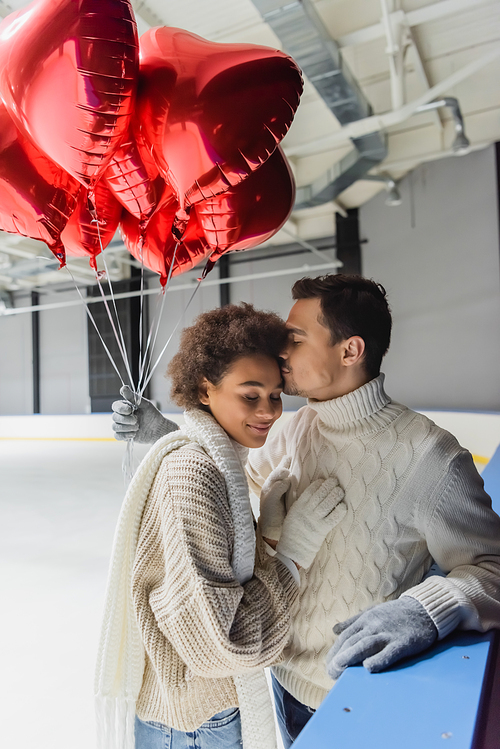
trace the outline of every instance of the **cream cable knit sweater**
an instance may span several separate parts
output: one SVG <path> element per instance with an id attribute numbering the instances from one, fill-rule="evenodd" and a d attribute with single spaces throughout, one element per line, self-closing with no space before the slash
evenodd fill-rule
<path id="1" fill-rule="evenodd" d="M 280 562 L 269 558 L 259 546 L 255 568 L 255 536 L 242 459 L 249 452 L 236 445 L 207 413 L 196 411 L 186 413 L 185 434 L 176 431 L 156 443 L 142 462 L 128 490 L 117 526 L 96 677 L 100 739 L 103 749 L 133 746 L 133 716 L 136 712 L 143 720 L 154 720 L 183 731 L 192 731 L 216 713 L 233 705 L 241 708 L 244 749 L 275 746 L 274 723 L 262 667 L 277 661 L 287 640 L 289 629 L 289 607 L 298 594 L 290 571 Z"/>
<path id="2" fill-rule="evenodd" d="M 336 475 L 344 491 L 348 514 L 328 536 L 309 570 L 301 570 L 300 598 L 293 608 L 292 640 L 281 663 L 272 669 L 280 682 L 297 700 L 316 709 L 333 685 L 325 670 L 325 657 L 334 640 L 333 625 L 373 605 L 408 594 L 420 601 L 432 618 L 442 638 L 457 626 L 481 631 L 500 626 L 500 519 L 491 509 L 491 503 L 469 453 L 460 446 L 455 438 L 424 416 L 390 400 L 383 388 L 383 375 L 344 397 L 321 403 L 311 402 L 299 411 L 265 447 L 252 451 L 247 468 L 252 488 L 258 492 L 269 473 L 285 455 L 291 456 L 292 490 L 287 498 L 288 508 L 313 480 Z M 447 577 L 432 576 L 424 580 L 434 558 Z"/>

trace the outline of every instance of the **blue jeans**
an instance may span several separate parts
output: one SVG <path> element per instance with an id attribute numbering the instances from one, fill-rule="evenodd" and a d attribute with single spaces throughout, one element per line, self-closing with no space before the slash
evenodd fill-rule
<path id="1" fill-rule="evenodd" d="M 301 703 L 292 696 L 278 681 L 273 674 L 272 681 L 276 713 L 279 727 L 283 743 L 285 749 L 289 749 L 301 731 L 312 716 L 315 710 Z"/>
<path id="2" fill-rule="evenodd" d="M 182 732 L 157 722 L 147 722 L 140 720 L 136 715 L 135 722 L 135 749 L 242 749 L 242 743 L 240 714 L 238 708 L 233 707 L 216 714 L 208 721 L 204 723 L 196 730 L 189 732 Z"/>

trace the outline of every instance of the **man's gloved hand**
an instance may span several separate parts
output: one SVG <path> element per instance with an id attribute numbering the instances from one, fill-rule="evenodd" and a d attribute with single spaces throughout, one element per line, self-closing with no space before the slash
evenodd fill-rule
<path id="1" fill-rule="evenodd" d="M 139 443 L 152 444 L 165 435 L 179 428 L 177 424 L 165 418 L 149 399 L 142 398 L 139 406 L 135 406 L 135 394 L 129 386 L 125 385 L 121 388 L 120 393 L 125 400 L 113 402 L 112 407 L 113 413 L 112 417 L 113 423 L 112 427 L 115 433 L 115 439 L 125 441 L 131 439 Z"/>
<path id="2" fill-rule="evenodd" d="M 347 667 L 362 662 L 369 672 L 378 672 L 388 667 L 402 658 L 414 655 L 430 647 L 438 636 L 437 628 L 421 603 L 410 596 L 403 595 L 398 599 L 379 604 L 360 613 L 334 626 L 333 631 L 339 636 L 327 655 L 326 666 L 329 676 L 335 681 Z"/>
<path id="3" fill-rule="evenodd" d="M 332 477 L 325 480 L 321 479 L 314 481 L 298 498 L 290 509 L 284 520 L 281 534 L 276 551 L 290 558 L 301 567 L 308 568 L 312 563 L 327 535 L 333 528 L 346 515 L 347 508 L 343 501 L 345 491 L 340 487 L 337 479 Z"/>
<path id="4" fill-rule="evenodd" d="M 289 470 L 291 462 L 291 457 L 285 456 L 277 467 L 268 476 L 262 487 L 260 498 L 260 507 L 259 524 L 262 536 L 266 539 L 277 540 L 280 538 L 282 526 L 286 515 L 285 496 L 291 484 L 291 476 Z"/>

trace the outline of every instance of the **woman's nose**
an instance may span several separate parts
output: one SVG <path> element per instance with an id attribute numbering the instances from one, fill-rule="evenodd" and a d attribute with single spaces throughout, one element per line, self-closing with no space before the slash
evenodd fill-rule
<path id="1" fill-rule="evenodd" d="M 281 402 L 270 400 L 267 402 L 262 402 L 258 411 L 258 415 L 262 418 L 267 418 L 271 419 L 275 417 L 277 406 L 279 409 Z"/>

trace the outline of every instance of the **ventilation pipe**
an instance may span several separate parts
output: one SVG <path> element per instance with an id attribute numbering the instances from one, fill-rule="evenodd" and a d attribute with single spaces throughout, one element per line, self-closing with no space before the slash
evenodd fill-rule
<path id="1" fill-rule="evenodd" d="M 370 116 L 373 112 L 370 105 L 341 56 L 340 49 L 329 33 L 310 0 L 303 0 L 287 3 L 282 0 L 253 0 L 255 6 L 280 40 L 284 48 L 297 62 L 339 122 L 343 126 Z M 297 190 L 295 209 L 316 206 L 332 200 L 382 161 L 388 155 L 384 136 L 378 132 L 352 139 L 354 150 L 313 183 Z"/>

